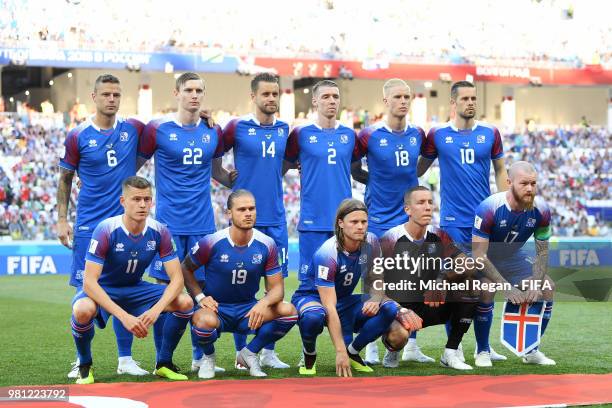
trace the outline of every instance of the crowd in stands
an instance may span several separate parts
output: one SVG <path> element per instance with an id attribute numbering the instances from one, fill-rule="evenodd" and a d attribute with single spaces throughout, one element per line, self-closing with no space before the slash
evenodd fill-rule
<path id="1" fill-rule="evenodd" d="M 539 173 L 539 192 L 549 203 L 553 216 L 554 234 L 558 236 L 610 236 L 609 222 L 600 217 L 587 214 L 587 200 L 610 200 L 610 147 L 612 143 L 612 134 L 604 129 L 579 126 L 573 128 L 560 128 L 552 130 L 527 131 L 503 136 L 507 165 L 515 160 L 527 160 L 535 164 Z M 55 203 L 58 174 L 57 166 L 66 131 L 54 121 L 44 120 L 22 120 L 11 114 L 3 114 L 0 118 L 0 235 L 5 239 L 22 240 L 52 240 L 56 238 L 56 226 L 57 214 Z M 291 170 L 285 177 L 285 204 L 290 237 L 295 237 L 299 216 L 299 175 L 296 170 Z M 228 225 L 223 212 L 229 191 L 213 181 L 212 199 L 218 229 Z M 438 169 L 435 165 L 421 180 L 421 184 L 427 185 L 436 190 L 436 201 L 439 202 L 439 181 Z M 154 166 L 150 160 L 138 173 L 154 181 Z M 79 190 L 74 184 L 70 208 L 72 221 Z M 354 197 L 363 198 L 364 185 L 354 182 Z M 232 155 L 225 155 L 224 166 L 232 167 Z"/>
<path id="2" fill-rule="evenodd" d="M 102 4 L 89 0 L 0 0 L 0 36 L 3 46 L 73 49 L 151 52 L 155 51 L 201 53 L 204 58 L 213 58 L 223 54 L 242 56 L 277 56 L 380 61 L 378 62 L 469 63 L 480 64 L 578 67 L 588 64 L 612 65 L 612 33 L 604 4 L 596 0 L 519 0 L 508 2 L 492 0 L 478 0 L 467 3 L 448 0 L 421 2 L 414 0 L 393 0 L 357 3 L 344 0 L 303 0 L 297 8 L 292 1 L 274 0 L 266 2 L 265 7 L 257 7 L 247 0 L 215 3 L 204 3 L 194 0 L 187 0 L 171 5 L 161 0 L 107 0 Z M 237 31 L 228 27 L 241 27 Z"/>

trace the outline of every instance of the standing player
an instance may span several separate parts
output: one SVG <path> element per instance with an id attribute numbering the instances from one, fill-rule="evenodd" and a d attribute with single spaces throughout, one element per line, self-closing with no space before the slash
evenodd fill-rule
<path id="1" fill-rule="evenodd" d="M 173 248 L 172 238 L 168 229 L 160 223 L 147 217 L 153 204 L 151 185 L 146 179 L 134 176 L 123 181 L 120 202 L 125 211 L 123 215 L 118 215 L 102 221 L 95 229 L 87 252 L 83 288 L 74 296 L 71 327 L 80 362 L 77 384 L 90 384 L 94 382 L 92 366 L 91 343 L 94 336 L 94 321 L 102 330 L 111 314 L 117 319 L 132 333 L 140 338 L 146 337 L 150 326 L 154 324 L 162 311 L 172 312 L 182 320 L 182 329 L 165 324 L 163 336 L 163 346 L 158 352 L 158 360 L 155 374 L 173 380 L 187 380 L 186 376 L 176 373 L 171 360 L 164 360 L 164 356 L 171 356 L 192 314 L 193 302 L 186 294 L 182 294 L 183 281 L 179 263 Z M 142 276 L 157 253 L 167 269 L 171 282 L 167 285 L 154 284 L 142 280 Z"/>
<path id="2" fill-rule="evenodd" d="M 292 163 L 299 161 L 301 190 L 300 197 L 299 244 L 300 259 L 299 268 L 299 280 L 305 279 L 314 253 L 324 242 L 333 236 L 334 226 L 333 216 L 341 201 L 352 196 L 350 169 L 352 161 L 359 160 L 355 146 L 355 133 L 352 129 L 342 125 L 336 119 L 340 101 L 340 93 L 338 85 L 334 81 L 323 80 L 314 85 L 312 92 L 312 103 L 317 112 L 316 123 L 297 127 L 293 129 L 287 143 L 285 158 Z"/>
<path id="3" fill-rule="evenodd" d="M 410 109 L 411 91 L 408 85 L 401 79 L 390 79 L 383 85 L 383 101 L 386 105 L 387 122 L 380 122 L 361 131 L 356 142 L 360 157 L 367 156 L 368 171 L 363 169 L 361 161 L 357 161 L 352 164 L 351 172 L 354 179 L 366 185 L 365 202 L 368 208 L 368 231 L 374 233 L 379 239 L 389 229 L 405 222 L 409 219 L 404 211 L 404 192 L 419 184 L 416 172 L 418 159 L 425 140 L 425 133 L 420 127 L 409 124 L 406 118 Z M 423 354 L 417 344 L 416 331 L 413 332 L 402 357 L 406 361 L 431 362 L 436 360 Z M 377 344 L 373 342 L 367 346 L 365 361 L 370 364 L 379 364 Z"/>
<path id="4" fill-rule="evenodd" d="M 282 177 L 290 165 L 283 166 L 286 146 L 289 130 L 288 124 L 274 118 L 279 109 L 280 89 L 277 76 L 269 73 L 262 73 L 255 76 L 251 82 L 251 99 L 255 107 L 255 113 L 230 121 L 223 131 L 224 147 L 226 151 L 233 149 L 234 161 L 237 172 L 237 177 L 233 186 L 234 191 L 238 189 L 248 190 L 254 195 L 258 208 L 257 222 L 255 226 L 260 232 L 273 238 L 279 251 L 279 259 L 284 279 L 288 276 L 287 254 L 288 250 L 288 236 L 283 199 Z M 274 342 L 263 349 L 261 359 L 262 366 L 276 368 L 289 368 L 288 364 L 282 362 L 274 351 Z M 246 335 L 234 333 L 234 338 L 237 352 L 246 346 Z"/>
<path id="5" fill-rule="evenodd" d="M 182 264 L 186 287 L 200 307 L 194 312 L 192 329 L 205 353 L 197 375 L 201 378 L 214 378 L 215 356 L 214 343 L 220 333 L 227 332 L 246 334 L 255 332 L 255 336 L 248 345 L 238 352 L 238 363 L 248 368 L 252 376 L 264 377 L 257 354 L 264 346 L 282 338 L 297 321 L 296 309 L 289 303 L 283 302 L 284 286 L 276 245 L 273 239 L 253 228 L 256 222 L 255 197 L 247 190 L 234 190 L 227 199 L 227 213 L 231 220 L 231 226 L 206 237 L 197 242 Z M 206 284 L 204 296 L 193 272 L 201 266 L 205 266 Z M 259 289 L 261 278 L 265 278 L 267 294 L 258 301 L 255 296 Z"/>
<path id="6" fill-rule="evenodd" d="M 386 332 L 398 315 L 399 307 L 395 302 L 373 293 L 371 297 L 353 293 L 358 283 L 371 269 L 375 258 L 380 257 L 380 247 L 374 234 L 367 232 L 368 220 L 367 208 L 362 202 L 352 199 L 347 199 L 342 201 L 337 210 L 334 223 L 335 229 L 334 236 L 324 242 L 322 246 L 316 251 L 305 276 L 303 276 L 298 289 L 291 298 L 299 314 L 299 325 L 303 346 L 304 367 L 300 367 L 299 373 L 303 375 L 316 375 L 316 340 L 326 323 L 336 352 L 336 371 L 338 376 L 351 376 L 351 367 L 359 372 L 370 372 L 374 371 L 361 359 L 359 353 L 366 345 Z M 357 337 L 353 340 L 353 333 L 358 333 Z"/>
<path id="7" fill-rule="evenodd" d="M 79 290 L 82 285 L 86 251 L 93 231 L 100 221 L 122 213 L 118 198 L 121 194 L 121 184 L 124 179 L 135 174 L 137 159 L 136 155 L 143 124 L 135 119 L 122 120 L 117 117 L 121 99 L 121 89 L 119 79 L 112 75 L 106 74 L 98 77 L 95 82 L 92 98 L 96 107 L 96 114 L 68 133 L 63 153 L 59 163 L 60 173 L 57 195 L 58 221 L 58 236 L 62 244 L 73 251 L 70 284 Z M 115 320 L 113 327 L 117 340 L 119 360 L 117 374 L 144 375 L 149 374 L 131 358 L 132 334 Z M 75 233 L 68 222 L 67 215 L 74 173 L 78 172 L 81 184 L 76 211 Z M 77 359 L 68 377 L 77 378 L 79 361 Z"/>
<path id="8" fill-rule="evenodd" d="M 158 221 L 171 227 L 179 258 L 182 261 L 189 250 L 202 237 L 215 231 L 215 223 L 210 194 L 210 182 L 211 176 L 227 187 L 231 186 L 230 176 L 222 167 L 223 143 L 220 126 L 208 127 L 206 122 L 200 119 L 200 111 L 205 93 L 204 82 L 198 74 L 187 72 L 177 78 L 174 92 L 178 105 L 178 112 L 150 122 L 144 129 L 142 144 L 138 151 L 142 161 L 149 159 L 155 154 L 156 211 L 155 216 Z M 161 261 L 157 260 L 152 265 L 149 274 L 160 282 L 169 282 Z M 197 369 L 198 361 L 203 353 L 198 349 L 196 339 L 192 337 L 193 353 L 192 369 Z M 199 281 L 203 281 L 203 272 L 198 270 L 196 277 Z M 174 316 L 168 315 L 167 320 L 176 320 Z"/>
<path id="9" fill-rule="evenodd" d="M 498 191 L 505 191 L 507 175 L 504 162 L 502 140 L 498 129 L 485 123 L 475 121 L 477 99 L 475 86 L 469 81 L 458 81 L 451 86 L 451 109 L 454 114 L 453 121 L 430 130 L 427 136 L 422 157 L 418 160 L 417 177 L 423 175 L 437 157 L 439 161 L 441 188 L 440 226 L 462 250 L 469 251 L 471 244 L 471 229 L 473 222 L 474 211 L 481 201 L 490 195 L 490 187 L 489 178 L 491 161 L 493 164 Z M 493 308 L 493 304 L 480 302 L 476 310 L 474 329 L 477 337 L 489 328 L 491 323 L 486 317 Z M 505 356 L 500 355 L 491 350 L 491 357 L 495 360 L 506 360 Z"/>
<path id="10" fill-rule="evenodd" d="M 449 236 L 444 231 L 427 231 L 431 223 L 433 208 L 433 199 L 431 191 L 427 187 L 417 186 L 407 191 L 404 198 L 406 214 L 410 217 L 408 221 L 389 230 L 381 239 L 382 254 L 386 259 L 407 254 L 411 260 L 417 259 L 421 260 L 417 274 L 414 269 L 392 269 L 385 271 L 384 281 L 390 285 L 408 281 L 414 285 L 412 290 L 387 290 L 386 294 L 417 314 L 422 320 L 422 327 L 444 324 L 448 321 L 452 322 L 445 348 L 440 360 L 442 366 L 459 370 L 469 370 L 473 368 L 460 360 L 457 350 L 464 335 L 469 329 L 474 314 L 477 298 L 467 291 L 451 291 L 423 290 L 424 284 L 436 282 L 442 284 L 449 281 L 463 281 L 467 271 L 458 270 L 465 265 L 467 257 L 454 246 Z M 392 331 L 383 337 L 383 341 L 388 348 L 384 361 L 386 367 L 399 367 L 399 351 L 408 340 L 409 332 L 395 323 Z M 453 258 L 455 267 L 452 272 L 447 273 L 441 268 L 442 262 L 431 262 Z"/>
<path id="11" fill-rule="evenodd" d="M 542 300 L 546 302 L 540 335 L 543 335 L 550 320 L 553 304 L 554 283 L 547 274 L 548 260 L 548 240 L 551 235 L 550 221 L 551 215 L 548 206 L 540 197 L 536 197 L 536 184 L 537 174 L 535 168 L 527 162 L 518 161 L 509 168 L 508 191 L 497 193 L 487 198 L 477 207 L 473 230 L 473 253 L 475 257 L 486 258 L 487 266 L 495 275 L 488 280 L 498 283 L 508 282 L 523 289 L 523 298 L 515 295 L 509 299 L 515 303 L 531 303 Z M 490 324 L 485 331 L 476 334 L 477 348 L 476 365 L 482 367 L 492 366 L 489 340 Z M 537 348 L 523 358 L 523 363 L 545 365 L 555 365 L 555 361 L 547 357 Z M 521 249 L 532 234 L 535 240 L 536 256 L 535 263 L 529 262 L 527 254 Z M 495 292 L 486 292 L 486 300 L 492 304 Z M 491 309 L 487 317 L 490 322 L 494 316 Z M 543 291 L 532 289 L 538 287 Z"/>

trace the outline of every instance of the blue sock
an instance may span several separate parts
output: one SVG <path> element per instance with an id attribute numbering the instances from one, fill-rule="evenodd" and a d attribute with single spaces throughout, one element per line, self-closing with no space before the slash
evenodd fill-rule
<path id="1" fill-rule="evenodd" d="M 265 323 L 259 328 L 256 335 L 246 347 L 253 353 L 257 353 L 266 345 L 276 341 L 285 336 L 296 323 L 298 319 L 298 315 L 290 315 L 292 316 L 281 317 Z"/>
<path id="2" fill-rule="evenodd" d="M 263 348 L 266 350 L 274 351 L 275 349 L 275 342 L 272 342 L 268 344 Z"/>
<path id="3" fill-rule="evenodd" d="M 326 317 L 325 309 L 321 306 L 312 306 L 303 309 L 299 317 L 298 324 L 302 340 L 304 350 L 310 354 L 314 354 L 316 351 L 316 339 L 323 331 L 325 324 L 325 315 Z"/>
<path id="4" fill-rule="evenodd" d="M 545 310 L 543 316 L 542 324 L 540 333 L 541 337 L 543 336 L 551 318 L 553 305 L 554 301 L 546 301 L 545 304 Z"/>
<path id="5" fill-rule="evenodd" d="M 359 352 L 369 343 L 373 341 L 379 337 L 389 329 L 389 327 L 395 319 L 399 309 L 396 303 L 392 301 L 387 301 L 381 305 L 378 313 L 374 316 L 367 319 L 359 331 L 358 335 L 354 339 L 351 344 L 354 349 Z"/>
<path id="6" fill-rule="evenodd" d="M 194 360 L 198 360 L 202 358 L 204 354 L 204 351 L 201 346 L 199 342 L 199 338 L 193 330 L 193 324 L 194 323 L 190 322 L 190 327 L 191 325 L 192 330 L 190 330 L 190 334 L 192 347 L 192 359 Z"/>
<path id="7" fill-rule="evenodd" d="M 244 348 L 245 346 L 246 348 L 247 340 L 247 334 L 235 333 L 233 335 L 235 347 L 235 350 L 238 352 Z"/>
<path id="8" fill-rule="evenodd" d="M 489 337 L 493 319 L 493 315 L 494 303 L 485 303 L 479 302 L 476 307 L 473 323 L 474 323 L 474 329 L 477 345 L 477 352 L 486 351 L 490 351 L 489 341 Z"/>
<path id="9" fill-rule="evenodd" d="M 159 353 L 162 349 L 163 345 L 163 332 L 166 320 L 168 317 L 168 313 L 161 313 L 153 326 L 153 337 L 156 351 L 158 355 L 157 357 L 157 361 L 162 361 L 159 358 Z"/>
<path id="10" fill-rule="evenodd" d="M 84 364 L 92 364 L 91 343 L 95 333 L 93 320 L 84 324 L 79 324 L 75 319 L 73 315 L 71 318 L 71 329 L 77 351 L 77 356 L 81 365 Z"/>
<path id="11" fill-rule="evenodd" d="M 450 336 L 451 328 L 452 323 L 451 322 L 449 318 L 445 324 L 445 328 L 447 336 L 448 337 Z M 416 332 L 412 332 L 415 334 L 416 334 Z"/>
<path id="12" fill-rule="evenodd" d="M 126 357 L 131 356 L 131 351 L 133 340 L 133 336 L 131 332 L 129 332 L 117 318 L 113 317 L 113 321 L 112 325 L 116 338 L 118 353 L 118 357 Z"/>
<path id="13" fill-rule="evenodd" d="M 157 362 L 171 362 L 173 354 L 183 334 L 188 323 L 193 315 L 193 311 L 190 309 L 186 311 L 177 311 L 167 315 L 167 317 L 163 327 L 163 340 L 161 349 L 158 351 Z"/>
<path id="14" fill-rule="evenodd" d="M 417 340 L 416 339 L 417 335 L 417 331 L 412 331 L 409 337 L 411 339 Z"/>
<path id="15" fill-rule="evenodd" d="M 192 324 L 192 332 L 194 332 L 198 340 L 199 345 L 205 355 L 212 355 L 215 351 L 214 342 L 218 339 L 218 334 L 217 329 L 202 329 Z"/>

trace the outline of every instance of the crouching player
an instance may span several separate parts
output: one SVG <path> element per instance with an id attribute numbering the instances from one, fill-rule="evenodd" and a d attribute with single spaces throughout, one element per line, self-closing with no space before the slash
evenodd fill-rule
<path id="1" fill-rule="evenodd" d="M 414 312 L 422 319 L 422 327 L 444 324 L 450 320 L 451 328 L 440 362 L 442 366 L 460 370 L 469 370 L 473 368 L 461 361 L 457 350 L 464 335 L 469 329 L 475 310 L 477 296 L 473 295 L 471 281 L 466 275 L 475 273 L 475 262 L 465 262 L 469 259 L 454 246 L 450 237 L 442 231 L 427 231 L 432 219 L 433 199 L 431 191 L 427 187 L 418 186 L 407 191 L 404 197 L 404 209 L 409 217 L 409 221 L 391 229 L 381 237 L 381 249 L 385 262 L 388 258 L 401 259 L 406 258 L 406 261 L 383 270 L 386 295 L 399 302 L 401 306 Z M 384 367 L 399 367 L 399 353 L 408 341 L 410 331 L 400 325 L 399 320 L 392 324 L 390 331 L 381 338 L 387 349 L 383 362 Z M 462 268 L 466 265 L 470 266 L 470 270 L 444 270 L 443 265 L 450 265 L 449 260 Z M 382 284 L 374 282 L 375 287 Z"/>
<path id="2" fill-rule="evenodd" d="M 352 376 L 351 367 L 359 372 L 373 372 L 371 368 L 364 363 L 359 353 L 366 345 L 386 332 L 398 314 L 399 307 L 394 301 L 384 298 L 383 293 L 373 293 L 370 298 L 361 294 L 352 294 L 362 277 L 366 277 L 371 268 L 374 258 L 380 257 L 380 247 L 375 236 L 367 231 L 367 208 L 362 202 L 352 199 L 344 199 L 336 211 L 334 236 L 328 239 L 315 253 L 307 274 L 294 294 L 292 300 L 299 313 L 299 326 L 303 344 L 304 363 L 299 372 L 303 375 L 316 375 L 316 340 L 326 324 L 336 351 L 336 371 L 338 376 Z M 358 333 L 354 341 L 352 333 Z"/>
<path id="3" fill-rule="evenodd" d="M 486 257 L 486 264 L 484 282 L 506 285 L 513 285 L 507 296 L 513 304 L 528 304 L 540 301 L 546 302 L 540 331 L 542 336 L 550 320 L 553 304 L 554 283 L 547 274 L 548 260 L 548 240 L 551 234 L 550 223 L 551 213 L 546 203 L 540 197 L 536 197 L 536 186 L 537 172 L 529 162 L 520 161 L 513 164 L 508 171 L 508 190 L 490 196 L 477 207 L 473 231 L 473 253 L 475 257 Z M 493 304 L 495 291 L 483 291 L 477 311 L 476 318 L 485 323 L 482 330 L 476 331 L 477 348 L 476 365 L 482 367 L 492 366 L 489 342 L 489 335 L 493 317 Z M 524 363 L 542 365 L 556 365 L 555 361 L 546 356 L 536 348 L 522 359 Z M 534 263 L 529 261 L 526 252 L 522 249 L 525 243 L 533 234 L 535 240 L 536 258 Z"/>
<path id="4" fill-rule="evenodd" d="M 192 329 L 205 353 L 198 372 L 200 378 L 213 378 L 215 374 L 215 352 L 214 343 L 221 332 L 229 332 L 255 335 L 251 342 L 238 353 L 236 362 L 248 368 L 252 376 L 265 377 L 257 354 L 263 347 L 284 337 L 297 321 L 296 309 L 289 303 L 283 302 L 284 286 L 281 268 L 278 263 L 278 250 L 273 239 L 253 228 L 256 220 L 256 205 L 254 196 L 248 190 L 238 189 L 231 193 L 227 202 L 227 213 L 231 220 L 231 226 L 200 239 L 184 259 L 182 267 L 186 287 L 197 303 Z M 205 281 L 204 294 L 194 276 L 194 271 L 205 265 Z M 266 295 L 258 301 L 256 297 L 262 277 L 265 277 Z"/>
<path id="5" fill-rule="evenodd" d="M 87 253 L 83 289 L 76 294 L 72 303 L 73 310 L 71 326 L 80 364 L 76 384 L 90 384 L 94 382 L 92 363 L 91 343 L 94 336 L 94 321 L 100 329 L 105 327 L 108 318 L 112 315 L 122 323 L 125 328 L 139 338 L 144 338 L 161 313 L 165 311 L 174 312 L 181 320 L 179 327 L 166 324 L 164 328 L 162 349 L 158 350 L 158 361 L 155 374 L 173 380 L 187 380 L 186 376 L 176 373 L 176 368 L 170 360 L 164 360 L 164 356 L 170 356 L 181 336 L 192 314 L 193 302 L 186 294 L 181 294 L 183 283 L 180 265 L 174 250 L 171 235 L 168 229 L 160 223 L 148 217 L 153 202 L 151 184 L 144 178 L 134 176 L 126 179 L 122 184 L 121 204 L 124 208 L 124 214 L 109 218 L 100 223 L 94 231 Z M 142 276 L 157 253 L 160 257 L 171 279 L 168 286 L 143 281 Z"/>

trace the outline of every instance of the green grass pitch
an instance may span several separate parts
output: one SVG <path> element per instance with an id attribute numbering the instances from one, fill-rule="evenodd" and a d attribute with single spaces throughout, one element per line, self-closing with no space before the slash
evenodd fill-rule
<path id="1" fill-rule="evenodd" d="M 0 386 L 72 383 L 66 376 L 75 353 L 69 327 L 70 301 L 75 291 L 67 285 L 68 276 L 18 276 L 20 277 L 0 277 Z M 500 304 L 496 307 L 491 339 L 492 346 L 509 357 L 508 361 L 498 363 L 491 369 L 475 369 L 468 374 L 512 374 L 609 373 L 612 369 L 612 350 L 610 344 L 610 331 L 612 327 L 612 306 L 611 302 L 556 301 L 552 319 L 540 348 L 558 363 L 553 367 L 527 366 L 511 354 L 499 343 L 499 320 Z M 402 375 L 467 374 L 440 367 L 438 362 L 446 337 L 443 326 L 426 328 L 419 333 L 418 342 L 424 352 L 437 359 L 435 364 L 403 363 L 396 369 L 387 369 L 377 365 L 373 376 L 388 375 Z M 97 331 L 93 344 L 93 352 L 96 382 L 155 381 L 155 376 L 136 377 L 116 375 L 117 353 L 113 330 L 109 328 Z M 282 360 L 292 365 L 289 370 L 266 370 L 270 378 L 297 377 L 296 365 L 300 357 L 301 344 L 297 327 L 277 344 L 277 350 Z M 218 375 L 216 379 L 229 378 L 249 379 L 248 373 L 233 369 L 234 351 L 232 335 L 226 332 L 217 342 L 217 364 L 228 369 L 225 374 Z M 333 348 L 326 330 L 319 338 L 317 368 L 319 376 L 334 376 L 335 372 Z M 134 339 L 133 355 L 146 370 L 153 371 L 155 356 L 153 342 L 151 336 L 143 340 Z M 191 348 L 189 336 L 185 334 L 175 354 L 175 363 L 187 372 L 191 362 Z M 473 363 L 474 335 L 471 329 L 463 342 L 468 363 Z M 297 285 L 294 273 L 286 281 L 286 300 L 290 298 Z M 190 379 L 197 380 L 197 373 L 190 373 Z M 383 348 L 381 344 L 380 349 L 382 359 Z"/>

